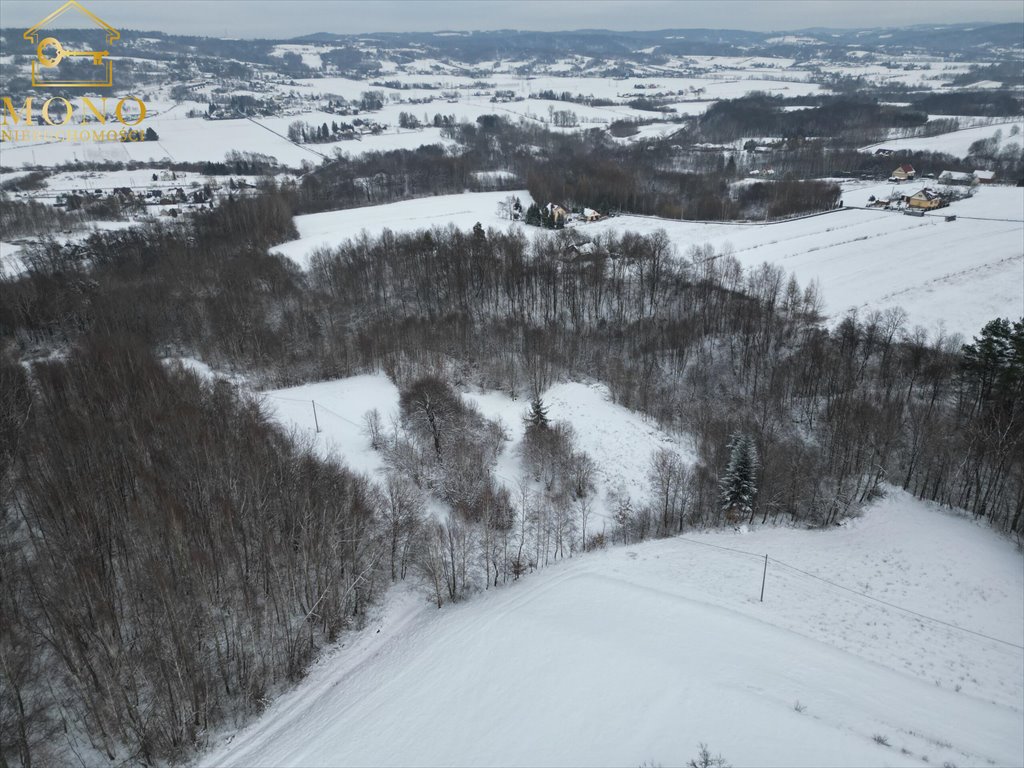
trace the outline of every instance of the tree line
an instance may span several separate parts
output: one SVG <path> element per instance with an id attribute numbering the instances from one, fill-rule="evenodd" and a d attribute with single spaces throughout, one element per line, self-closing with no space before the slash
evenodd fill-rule
<path id="1" fill-rule="evenodd" d="M 381 555 L 371 488 L 365 479 L 319 457 L 272 424 L 257 401 L 224 383 L 208 383 L 183 368 L 165 366 L 136 338 L 89 335 L 61 362 L 35 364 L 30 377 L 8 358 L 1 365 L 3 446 L 3 537 L 0 543 L 0 729 L 5 759 L 25 766 L 67 763 L 77 751 L 86 765 L 97 758 L 146 765 L 182 758 L 204 741 L 210 728 L 261 711 L 274 691 L 299 678 L 319 647 L 334 640 L 343 628 L 357 624 L 372 594 L 375 567 Z"/>
<path id="2" fill-rule="evenodd" d="M 536 201 L 557 203 L 574 209 L 590 207 L 605 213 L 629 213 L 691 219 L 737 219 L 781 217 L 830 209 L 839 201 L 839 188 L 832 183 L 799 180 L 796 167 L 785 183 L 766 193 L 771 202 L 739 200 L 731 191 L 728 183 L 738 175 L 735 159 L 729 168 L 725 160 L 683 168 L 666 141 L 653 150 L 647 145 L 621 146 L 601 128 L 569 134 L 550 133 L 545 126 L 515 124 L 493 115 L 483 115 L 475 123 L 454 125 L 443 129 L 463 148 L 456 154 L 435 146 L 368 154 L 353 159 L 342 154 L 306 175 L 290 192 L 295 213 L 378 204 L 427 195 L 458 193 L 485 188 L 475 172 L 489 168 L 511 172 L 504 188 L 527 187 Z"/>

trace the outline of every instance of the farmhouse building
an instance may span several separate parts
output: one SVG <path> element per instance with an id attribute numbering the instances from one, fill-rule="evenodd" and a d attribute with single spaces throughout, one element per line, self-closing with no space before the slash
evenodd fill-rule
<path id="1" fill-rule="evenodd" d="M 929 188 L 924 188 L 915 194 L 907 198 L 907 203 L 910 208 L 921 209 L 936 209 L 944 206 L 945 202 L 940 194 Z"/>
<path id="2" fill-rule="evenodd" d="M 552 222 L 557 226 L 564 225 L 569 216 L 569 212 L 560 205 L 552 203 L 548 203 L 546 207 L 547 212 Z"/>
<path id="3" fill-rule="evenodd" d="M 916 177 L 916 172 L 912 165 L 908 164 L 903 164 L 894 170 L 891 175 L 891 178 L 900 181 L 912 180 Z"/>
<path id="4" fill-rule="evenodd" d="M 975 170 L 972 175 L 976 184 L 989 184 L 994 182 L 995 178 L 995 172 L 990 170 Z"/>
<path id="5" fill-rule="evenodd" d="M 952 185 L 962 185 L 967 186 L 975 183 L 974 177 L 970 174 L 964 172 L 950 171 L 946 170 L 941 173 L 938 180 L 943 184 Z"/>

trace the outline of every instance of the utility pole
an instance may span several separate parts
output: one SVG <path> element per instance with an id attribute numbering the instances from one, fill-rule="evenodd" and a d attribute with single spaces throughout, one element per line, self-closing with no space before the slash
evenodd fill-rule
<path id="1" fill-rule="evenodd" d="M 768 561 L 768 556 L 766 553 L 765 558 L 763 575 L 761 591 L 760 600 L 763 604 L 764 591 L 765 587 L 766 573 Z"/>
<path id="2" fill-rule="evenodd" d="M 315 401 L 311 401 L 313 408 L 313 412 L 316 431 L 318 434 L 320 431 L 316 411 Z"/>

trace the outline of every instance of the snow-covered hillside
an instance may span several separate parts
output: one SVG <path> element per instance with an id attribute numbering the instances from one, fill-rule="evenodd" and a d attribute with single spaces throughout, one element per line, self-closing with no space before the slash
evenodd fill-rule
<path id="1" fill-rule="evenodd" d="M 637 413 L 614 403 L 605 385 L 576 382 L 562 382 L 541 393 L 549 420 L 567 422 L 574 429 L 576 446 L 595 461 L 594 513 L 598 529 L 611 512 L 609 494 L 640 501 L 648 493 L 647 475 L 652 455 L 660 449 L 673 450 L 690 465 L 697 459 L 688 441 L 669 434 Z M 501 481 L 514 492 L 522 475 L 518 451 L 525 431 L 523 418 L 528 410 L 528 400 L 514 400 L 506 394 L 491 391 L 464 395 L 487 418 L 500 421 L 507 429 L 510 439 L 498 461 L 496 472 Z"/>
<path id="2" fill-rule="evenodd" d="M 683 254 L 689 246 L 710 243 L 719 251 L 730 249 L 747 269 L 769 261 L 796 275 L 802 285 L 818 279 L 826 312 L 834 321 L 852 307 L 864 312 L 898 306 L 907 311 L 909 326 L 921 325 L 933 334 L 940 328 L 969 337 L 977 333 L 985 323 L 997 316 L 1020 317 L 1024 312 L 1024 188 L 988 187 L 979 189 L 973 199 L 957 202 L 933 216 L 917 218 L 879 210 L 841 210 L 825 215 L 766 225 L 704 224 L 624 215 L 584 227 L 582 231 L 629 230 L 647 233 L 663 228 Z M 852 188 L 843 195 L 849 205 L 864 205 L 871 194 L 889 193 L 891 185 Z M 914 194 L 924 183 L 904 185 L 907 194 Z M 945 214 L 957 214 L 956 222 L 945 222 Z"/>
<path id="3" fill-rule="evenodd" d="M 369 449 L 364 432 L 363 415 L 376 408 L 386 420 L 393 414 L 397 416 L 399 396 L 397 388 L 384 374 L 349 377 L 345 379 L 308 384 L 264 393 L 263 400 L 271 415 L 286 428 L 293 431 L 298 437 L 312 440 L 322 455 L 338 457 L 354 470 L 372 475 L 384 466 L 380 455 Z"/>
<path id="4" fill-rule="evenodd" d="M 371 235 L 378 234 L 386 228 L 396 232 L 408 232 L 452 224 L 461 229 L 470 229 L 479 221 L 484 227 L 506 228 L 513 223 L 499 216 L 498 204 L 511 195 L 518 196 L 525 207 L 533 201 L 525 189 L 508 192 L 488 192 L 428 197 L 375 206 L 347 209 L 297 216 L 295 222 L 301 238 L 275 247 L 274 251 L 287 257 L 304 268 L 308 266 L 310 257 L 316 249 L 334 246 L 354 237 L 364 230 Z"/>
<path id="5" fill-rule="evenodd" d="M 437 612 L 411 582 L 394 588 L 363 631 L 350 633 L 316 665 L 303 683 L 277 700 L 261 720 L 224 741 L 201 761 L 205 765 L 595 765 L 682 764 L 705 742 L 735 765 L 1019 765 L 1024 750 L 1024 576 L 1019 551 L 981 524 L 893 489 L 863 515 L 827 532 L 774 528 L 711 532 L 588 553 Z M 572 421 L 579 444 L 597 463 L 598 498 L 611 489 L 642 496 L 648 457 L 665 446 L 692 460 L 685 444 L 611 401 L 602 386 L 566 382 L 544 392 L 550 418 Z M 361 428 L 364 410 L 377 407 L 387 423 L 397 411 L 398 391 L 380 373 L 268 392 L 264 401 L 276 419 L 359 471 L 376 475 L 383 465 Z M 527 403 L 490 390 L 464 394 L 486 417 L 504 422 L 511 438 L 496 467 L 499 480 L 514 486 L 520 474 L 517 450 Z M 759 601 L 765 553 L 769 556 L 764 603 Z"/>
<path id="6" fill-rule="evenodd" d="M 261 719 L 204 757 L 203 766 L 424 765 L 678 765 L 695 756 L 700 741 L 737 766 L 1021 765 L 1024 758 L 1022 682 L 1024 678 L 1024 576 L 1018 551 L 984 527 L 895 492 L 860 518 L 832 531 L 767 530 L 696 535 L 587 554 L 438 612 L 405 585 L 395 589 L 364 631 L 351 634 L 294 690 L 277 699 Z M 903 612 L 785 567 L 776 559 L 870 596 L 1009 642 L 1000 643 Z M 764 553 L 770 554 L 764 603 L 758 602 Z"/>
<path id="7" fill-rule="evenodd" d="M 93 162 L 171 161 L 180 162 L 223 161 L 228 152 L 239 151 L 269 155 L 288 167 L 298 167 L 305 163 L 319 164 L 326 158 L 333 157 L 335 149 L 355 157 L 366 152 L 416 148 L 433 144 L 450 145 L 434 127 L 413 131 L 391 130 L 385 133 L 363 137 L 361 141 L 348 141 L 322 145 L 296 145 L 286 138 L 288 126 L 295 116 L 253 119 L 211 120 L 186 116 L 184 107 L 172 106 L 164 112 L 147 117 L 144 125 L 158 133 L 159 141 L 121 142 L 57 141 L 46 143 L 12 145 L 4 148 L 3 165 L 14 167 L 29 165 L 54 166 L 78 161 Z M 324 119 L 323 113 L 303 114 L 306 119 Z"/>
<path id="8" fill-rule="evenodd" d="M 863 312 L 901 306 L 908 313 L 908 325 L 972 336 L 993 317 L 1024 315 L 1024 188 L 991 186 L 979 188 L 972 199 L 960 201 L 934 215 L 919 219 L 879 210 L 849 210 L 768 225 L 700 223 L 627 215 L 579 226 L 580 233 L 666 231 L 682 256 L 690 246 L 711 243 L 717 251 L 730 250 L 749 269 L 769 261 L 796 275 L 803 286 L 816 279 L 820 284 L 826 313 L 835 321 L 854 306 Z M 497 215 L 498 202 L 510 193 L 498 192 L 433 197 L 367 208 L 338 211 L 295 217 L 301 239 L 278 246 L 277 250 L 305 268 L 314 249 L 338 244 L 364 230 L 373 235 L 387 228 L 400 232 L 451 224 L 467 229 L 477 222 L 503 229 L 511 224 Z M 870 195 L 888 195 L 895 187 L 854 183 L 843 190 L 847 206 L 865 206 Z M 915 193 L 924 183 L 902 185 L 907 194 Z M 528 205 L 529 193 L 519 190 L 515 193 Z M 957 214 L 956 222 L 945 222 L 945 214 Z"/>
<path id="9" fill-rule="evenodd" d="M 991 139 L 998 136 L 1002 138 L 1002 148 L 1009 148 L 1009 144 L 1015 144 L 1018 152 L 1022 145 L 1021 131 L 1024 131 L 1024 122 L 1020 120 L 983 126 L 967 128 L 931 137 L 924 137 L 895 139 L 863 147 L 861 151 L 872 152 L 880 147 L 897 151 L 923 151 L 947 153 L 959 157 L 966 157 L 971 145 L 978 140 Z"/>
<path id="10" fill-rule="evenodd" d="M 696 460 L 691 446 L 683 439 L 670 435 L 638 414 L 614 403 L 605 385 L 562 381 L 542 393 L 551 420 L 571 423 L 575 433 L 577 447 L 587 453 L 596 464 L 593 516 L 599 529 L 609 511 L 608 493 L 641 501 L 648 490 L 647 472 L 652 454 L 662 447 L 676 452 L 689 464 Z M 377 477 L 385 465 L 379 453 L 369 450 L 362 417 L 368 410 L 377 409 L 388 428 L 398 416 L 399 392 L 393 383 L 382 373 L 328 381 L 262 393 L 264 403 L 277 421 L 303 439 L 311 439 L 322 455 L 338 457 L 353 469 Z M 528 402 L 496 391 L 476 391 L 464 394 L 465 400 L 475 405 L 486 418 L 503 423 L 509 437 L 495 468 L 497 479 L 515 495 L 523 476 L 520 453 Z"/>

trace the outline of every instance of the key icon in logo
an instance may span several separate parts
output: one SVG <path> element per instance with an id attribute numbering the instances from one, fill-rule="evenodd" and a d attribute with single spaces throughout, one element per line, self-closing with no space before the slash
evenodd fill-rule
<path id="1" fill-rule="evenodd" d="M 102 59 L 109 54 L 109 51 L 69 51 L 63 48 L 59 40 L 53 37 L 49 37 L 42 40 L 37 49 L 37 57 L 41 66 L 46 67 L 55 67 L 64 59 L 70 57 L 92 57 L 94 65 L 98 66 L 102 65 Z M 51 47 L 55 48 L 55 53 L 53 57 L 46 56 L 45 50 Z"/>
<path id="2" fill-rule="evenodd" d="M 39 88 L 94 88 L 111 87 L 113 83 L 112 63 L 109 46 L 121 38 L 120 32 L 87 9 L 77 0 L 68 0 L 65 3 L 25 32 L 22 37 L 31 43 L 37 53 L 31 63 L 32 86 Z M 77 21 L 91 22 L 106 39 L 105 50 L 70 50 L 65 48 L 56 35 L 61 33 L 54 30 L 57 22 L 65 14 L 81 17 L 71 25 L 77 30 L 84 26 Z M 63 61 L 86 59 L 80 66 L 73 66 L 69 63 L 59 66 Z M 88 32 L 91 27 L 87 23 L 83 31 Z"/>

